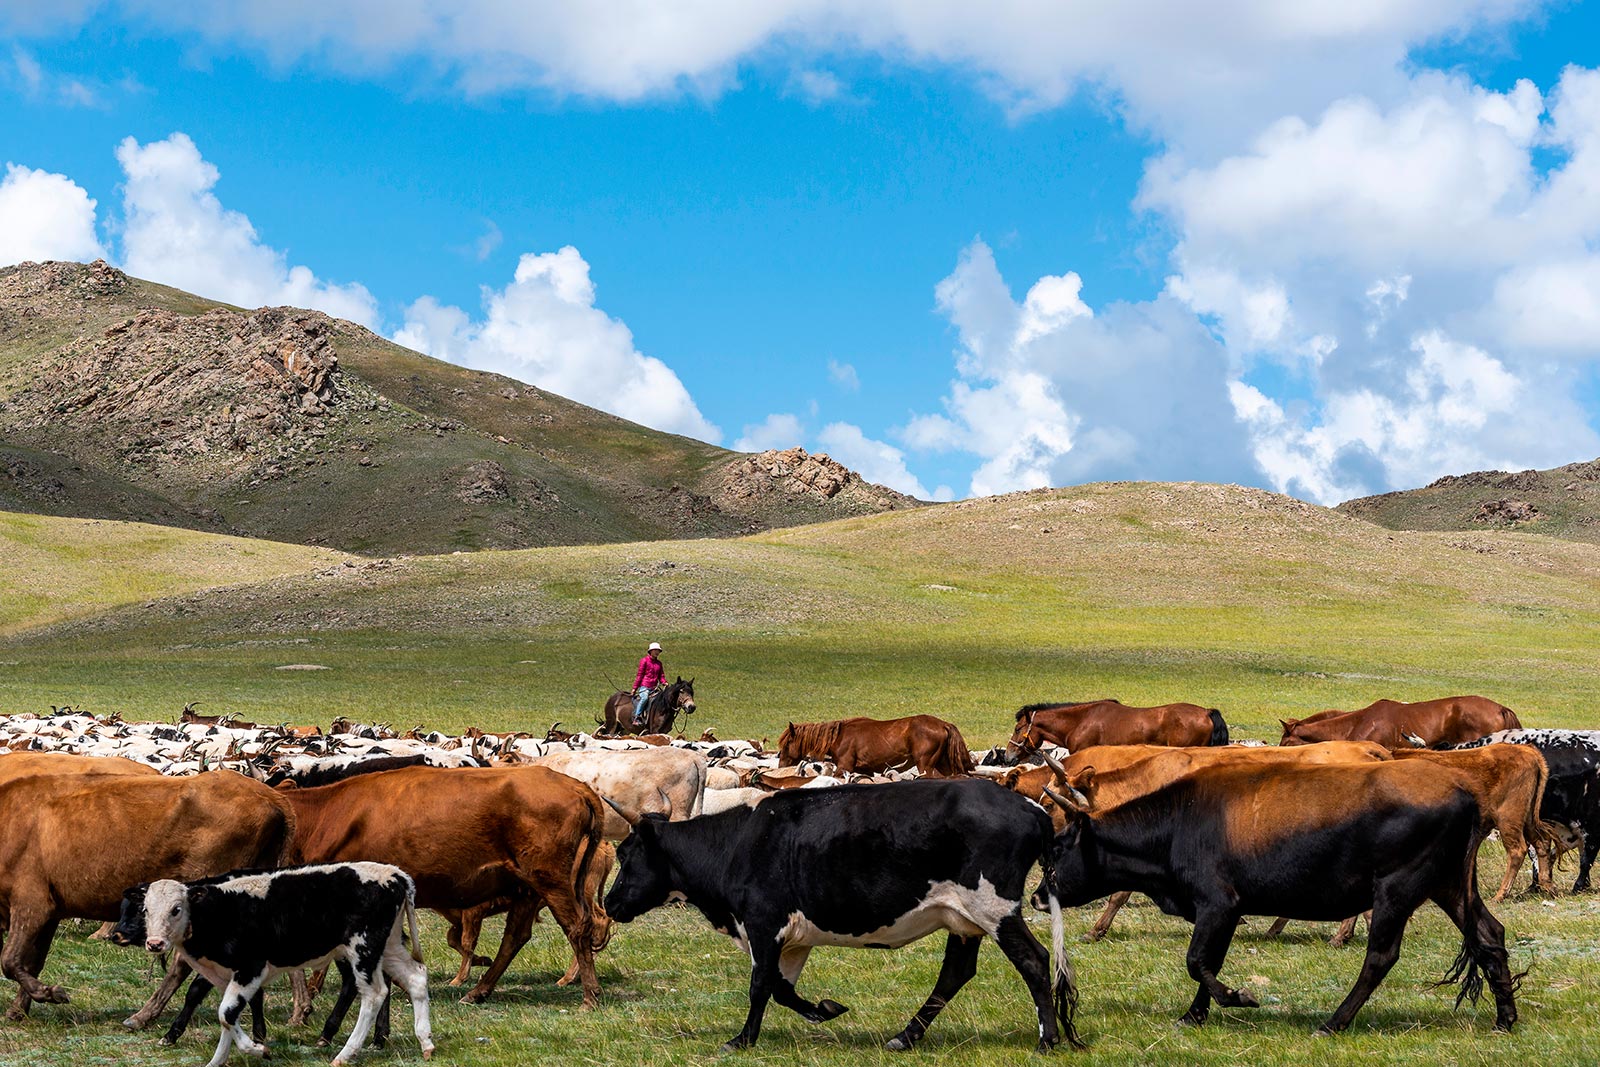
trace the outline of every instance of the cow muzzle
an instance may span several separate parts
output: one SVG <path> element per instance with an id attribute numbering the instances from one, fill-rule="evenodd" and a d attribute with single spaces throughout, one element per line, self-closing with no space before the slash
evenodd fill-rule
<path id="1" fill-rule="evenodd" d="M 145 946 L 147 950 L 153 953 L 166 952 L 169 946 L 165 939 L 152 937 L 146 939 Z"/>

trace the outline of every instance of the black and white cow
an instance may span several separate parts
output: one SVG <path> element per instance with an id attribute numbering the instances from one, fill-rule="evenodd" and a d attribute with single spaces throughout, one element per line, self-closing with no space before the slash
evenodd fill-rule
<path id="1" fill-rule="evenodd" d="M 1529 745 L 1537 749 L 1545 759 L 1549 773 L 1539 813 L 1541 819 L 1576 831 L 1583 838 L 1579 871 L 1572 891 L 1581 892 L 1590 888 L 1591 871 L 1600 848 L 1600 731 L 1549 729 L 1517 729 L 1500 731 L 1454 748 L 1466 749 L 1504 743 Z"/>
<path id="2" fill-rule="evenodd" d="M 780 792 L 757 804 L 681 822 L 619 811 L 634 827 L 617 851 L 621 870 L 603 905 L 613 920 L 627 922 L 673 899 L 686 899 L 751 956 L 750 1008 L 744 1027 L 725 1047 L 733 1050 L 755 1043 L 769 998 L 815 1023 L 832 1019 L 848 1009 L 833 1000 L 806 1001 L 794 987 L 813 946 L 899 947 L 942 929 L 949 932 L 944 959 L 933 993 L 888 1048 L 910 1049 L 946 1004 L 974 974 L 982 937 L 992 937 L 1021 974 L 1036 1005 L 1042 1051 L 1064 1039 L 1080 1046 L 1071 1018 L 1077 993 L 1063 949 L 1059 908 L 1051 913 L 1057 971 L 1052 984 L 1049 956 L 1027 927 L 1020 912 L 1029 873 L 1042 859 L 1052 869 L 1053 825 L 1040 806 L 985 780 L 922 780 L 909 782 Z"/>
<path id="3" fill-rule="evenodd" d="M 223 1027 L 216 1052 L 206 1067 L 222 1067 L 233 1045 L 258 1056 L 265 1053 L 237 1024 L 244 1006 L 270 977 L 285 970 L 321 966 L 340 958 L 349 964 L 362 1005 L 350 1037 L 332 1062 L 344 1065 L 365 1042 L 392 978 L 404 988 L 412 1001 L 415 1031 L 425 1059 L 433 1054 L 426 977 L 417 940 L 413 881 L 403 870 L 386 864 L 359 862 L 289 868 L 193 885 L 166 879 L 151 883 L 145 891 L 146 948 L 155 953 L 176 949 L 187 963 L 224 992 L 218 1014 Z M 402 937 L 408 927 L 413 945 L 408 951 Z"/>

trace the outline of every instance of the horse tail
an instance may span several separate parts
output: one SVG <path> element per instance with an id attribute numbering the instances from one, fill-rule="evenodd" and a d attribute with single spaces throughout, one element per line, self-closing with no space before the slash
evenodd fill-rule
<path id="1" fill-rule="evenodd" d="M 1521 729 L 1522 725 L 1517 715 L 1512 709 L 1502 706 L 1501 709 L 1502 725 L 1501 729 Z"/>
<path id="2" fill-rule="evenodd" d="M 945 753 L 945 771 L 949 776 L 956 777 L 972 774 L 976 764 L 960 731 L 954 724 L 946 724 Z"/>
<path id="3" fill-rule="evenodd" d="M 1211 725 L 1211 732 L 1206 746 L 1210 747 L 1226 746 L 1229 742 L 1229 729 L 1219 709 L 1209 709 L 1208 715 Z"/>

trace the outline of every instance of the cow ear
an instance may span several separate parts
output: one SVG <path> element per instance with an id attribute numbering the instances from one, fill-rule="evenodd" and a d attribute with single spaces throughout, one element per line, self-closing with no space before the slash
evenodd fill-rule
<path id="1" fill-rule="evenodd" d="M 1081 792 L 1087 792 L 1094 789 L 1095 767 L 1089 766 L 1083 768 L 1069 778 L 1066 783 L 1069 788 Z"/>
<path id="2" fill-rule="evenodd" d="M 188 900 L 191 905 L 203 903 L 211 899 L 214 887 L 203 885 L 190 888 L 188 892 Z"/>

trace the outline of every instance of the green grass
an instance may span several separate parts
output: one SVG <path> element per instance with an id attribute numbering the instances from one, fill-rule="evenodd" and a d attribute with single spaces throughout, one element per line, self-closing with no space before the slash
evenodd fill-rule
<path id="1" fill-rule="evenodd" d="M 0 640 L 0 708 L 16 712 L 64 702 L 136 717 L 170 717 L 189 699 L 265 721 L 326 721 L 336 714 L 445 728 L 531 729 L 589 724 L 611 683 L 626 684 L 645 641 L 662 640 L 670 673 L 696 676 L 700 709 L 688 731 L 773 739 L 787 720 L 932 711 L 960 724 L 974 747 L 1003 740 L 1016 705 L 1041 698 L 1116 696 L 1133 703 L 1191 700 L 1223 709 L 1236 735 L 1276 739 L 1276 718 L 1383 697 L 1482 692 L 1515 707 L 1529 725 L 1592 727 L 1600 645 L 1600 548 L 1520 534 L 1442 535 L 1397 533 L 1276 497 L 1227 487 L 1114 485 L 1008 497 L 784 531 L 751 539 L 600 546 L 408 559 L 385 568 L 315 566 L 254 584 L 216 572 L 206 593 L 175 583 L 168 599 L 135 598 L 98 614 L 61 621 L 48 606 L 16 607 L 16 633 Z M 1333 951 L 1308 927 L 1267 943 L 1258 922 L 1240 935 L 1223 973 L 1264 993 L 1261 1010 L 1219 1012 L 1199 1033 L 1171 1027 L 1193 993 L 1182 964 L 1188 926 L 1147 906 L 1127 910 L 1106 944 L 1069 944 L 1083 984 L 1082 1024 L 1092 1050 L 1058 1057 L 1066 1063 L 1458 1064 L 1591 1062 L 1599 1040 L 1596 897 L 1498 905 L 1517 967 L 1530 967 L 1516 1036 L 1492 1036 L 1488 1008 L 1454 1014 L 1445 990 L 1432 990 L 1460 944 L 1431 905 L 1414 919 L 1401 961 L 1345 1038 L 1309 1037 L 1354 983 L 1361 945 Z M 545 923 L 490 1005 L 459 1006 L 442 980 L 454 971 L 436 924 L 428 935 L 441 1063 L 702 1063 L 741 1025 L 748 964 L 695 914 L 667 909 L 619 931 L 600 961 L 605 1004 L 580 1016 L 575 993 L 551 987 L 567 960 L 555 928 Z M 759 1048 L 728 1062 L 843 1065 L 900 1060 L 879 1049 L 930 991 L 943 944 L 935 937 L 902 952 L 817 951 L 800 986 L 809 996 L 833 995 L 853 1011 L 819 1028 L 773 1007 Z M 78 994 L 69 1007 L 38 1006 L 30 1023 L 0 1027 L 0 1063 L 192 1063 L 208 1055 L 216 1030 L 205 1024 L 175 1051 L 115 1026 L 146 995 L 142 959 L 83 939 L 67 933 L 48 970 Z M 1020 981 L 990 945 L 975 980 L 935 1025 L 919 1057 L 988 1064 L 1027 1061 L 1035 1027 Z M 325 1059 L 278 1022 L 274 1059 L 307 1064 Z M 374 1062 L 415 1062 L 415 1046 L 403 1036 Z M 0 604 L 20 603 L 16 568 L 0 572 Z M 66 567 L 92 588 L 103 576 L 95 563 Z M 1484 881 L 1498 884 L 1499 851 L 1485 850 Z M 289 663 L 324 663 L 327 672 L 276 671 Z M 1092 921 L 1088 910 L 1068 913 L 1074 936 Z"/>

